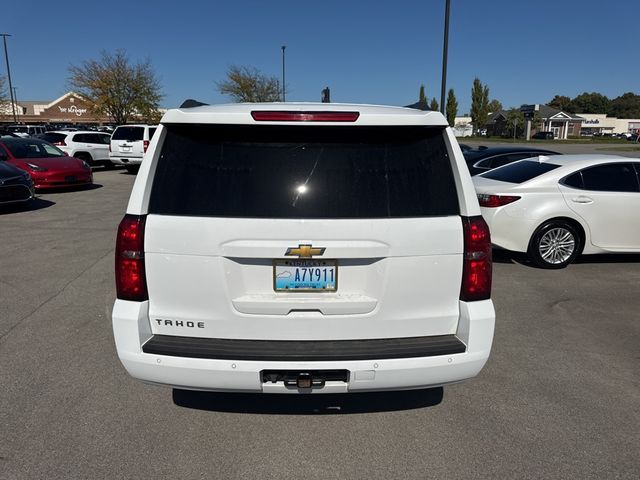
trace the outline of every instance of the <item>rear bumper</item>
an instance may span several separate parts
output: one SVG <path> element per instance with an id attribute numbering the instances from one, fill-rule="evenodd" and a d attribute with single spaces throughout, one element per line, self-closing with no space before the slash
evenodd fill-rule
<path id="1" fill-rule="evenodd" d="M 245 340 L 186 337 L 163 335 L 153 335 L 142 347 L 143 353 L 178 357 L 216 359 L 291 362 L 370 360 L 423 357 L 463 353 L 467 347 L 454 335 L 383 339 L 349 340 L 299 341 Z"/>
<path id="2" fill-rule="evenodd" d="M 110 155 L 108 159 L 111 163 L 119 165 L 140 165 L 142 162 L 142 157 L 128 156 L 118 156 Z"/>
<path id="3" fill-rule="evenodd" d="M 302 393 L 329 393 L 359 391 L 396 390 L 426 388 L 457 382 L 476 376 L 487 361 L 492 344 L 495 314 L 491 300 L 460 304 L 460 320 L 456 334 L 437 337 L 417 337 L 423 340 L 408 339 L 357 340 L 364 350 L 349 353 L 349 347 L 354 345 L 342 344 L 341 354 L 328 361 L 330 348 L 317 349 L 320 342 L 309 342 L 316 345 L 297 357 L 281 355 L 287 348 L 276 348 L 279 356 L 260 354 L 251 356 L 231 353 L 214 355 L 226 358 L 204 358 L 221 346 L 213 339 L 199 339 L 194 343 L 200 346 L 200 358 L 182 355 L 188 352 L 169 349 L 182 344 L 193 351 L 194 342 L 184 342 L 185 337 L 175 337 L 167 342 L 152 335 L 148 320 L 148 302 L 141 303 L 116 300 L 112 315 L 115 342 L 120 360 L 130 375 L 143 381 L 173 386 L 177 388 L 197 390 L 284 393 L 299 393 L 283 384 L 262 383 L 261 372 L 265 370 L 309 371 L 336 370 L 348 370 L 348 382 L 326 382 L 325 387 Z M 386 341 L 386 347 L 392 345 L 395 352 L 391 356 L 381 348 Z M 396 343 L 411 340 L 402 347 Z"/>

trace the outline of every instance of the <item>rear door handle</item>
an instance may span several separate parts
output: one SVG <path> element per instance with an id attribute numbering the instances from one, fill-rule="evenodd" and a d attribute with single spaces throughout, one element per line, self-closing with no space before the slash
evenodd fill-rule
<path id="1" fill-rule="evenodd" d="M 589 204 L 593 203 L 593 200 L 589 197 L 583 196 L 580 196 L 572 198 L 572 200 L 574 203 L 583 204 Z"/>

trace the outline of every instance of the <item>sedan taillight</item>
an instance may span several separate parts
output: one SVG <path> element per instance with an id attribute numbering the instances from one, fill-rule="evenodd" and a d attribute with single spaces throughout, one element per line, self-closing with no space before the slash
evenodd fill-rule
<path id="1" fill-rule="evenodd" d="M 514 202 L 520 199 L 520 196 L 495 195 L 489 194 L 478 194 L 477 196 L 479 203 L 481 207 L 485 207 L 494 208 L 503 206 Z"/>
<path id="2" fill-rule="evenodd" d="M 464 241 L 463 266 L 463 274 L 460 297 L 461 301 L 473 301 L 489 299 L 491 295 L 492 273 L 492 256 L 490 234 L 488 226 L 481 216 L 462 217 Z"/>
<path id="3" fill-rule="evenodd" d="M 144 301 L 148 299 L 146 280 L 144 252 L 144 233 L 146 216 L 131 215 L 127 214 L 120 223 L 117 236 L 115 264 L 117 299 L 136 301 Z"/>

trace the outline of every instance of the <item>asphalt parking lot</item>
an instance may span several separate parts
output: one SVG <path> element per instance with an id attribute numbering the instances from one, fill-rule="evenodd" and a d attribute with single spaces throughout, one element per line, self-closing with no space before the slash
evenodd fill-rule
<path id="1" fill-rule="evenodd" d="M 640 255 L 588 257 L 560 272 L 531 268 L 523 259 L 497 252 L 494 270 L 494 295 L 497 323 L 492 357 L 479 377 L 469 382 L 428 391 L 334 396 L 257 396 L 184 392 L 138 383 L 127 375 L 116 357 L 109 316 L 115 296 L 113 273 L 114 237 L 135 177 L 120 170 L 95 172 L 94 189 L 44 194 L 28 208 L 0 208 L 0 460 L 0 479 L 170 478 L 315 478 L 319 479 L 494 478 L 636 478 L 640 469 L 640 321 Z"/>

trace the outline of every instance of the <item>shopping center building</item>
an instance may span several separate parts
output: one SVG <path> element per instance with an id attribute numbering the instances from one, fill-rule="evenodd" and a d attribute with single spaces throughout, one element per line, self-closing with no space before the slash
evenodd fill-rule
<path id="1" fill-rule="evenodd" d="M 20 124 L 67 124 L 100 125 L 113 123 L 113 119 L 106 115 L 99 115 L 92 112 L 89 104 L 77 93 L 71 91 L 54 100 L 42 101 L 19 101 L 14 103 L 15 111 L 15 117 Z M 17 123 L 14 119 L 14 110 L 9 102 L 0 109 L 0 124 L 6 125 Z"/>

